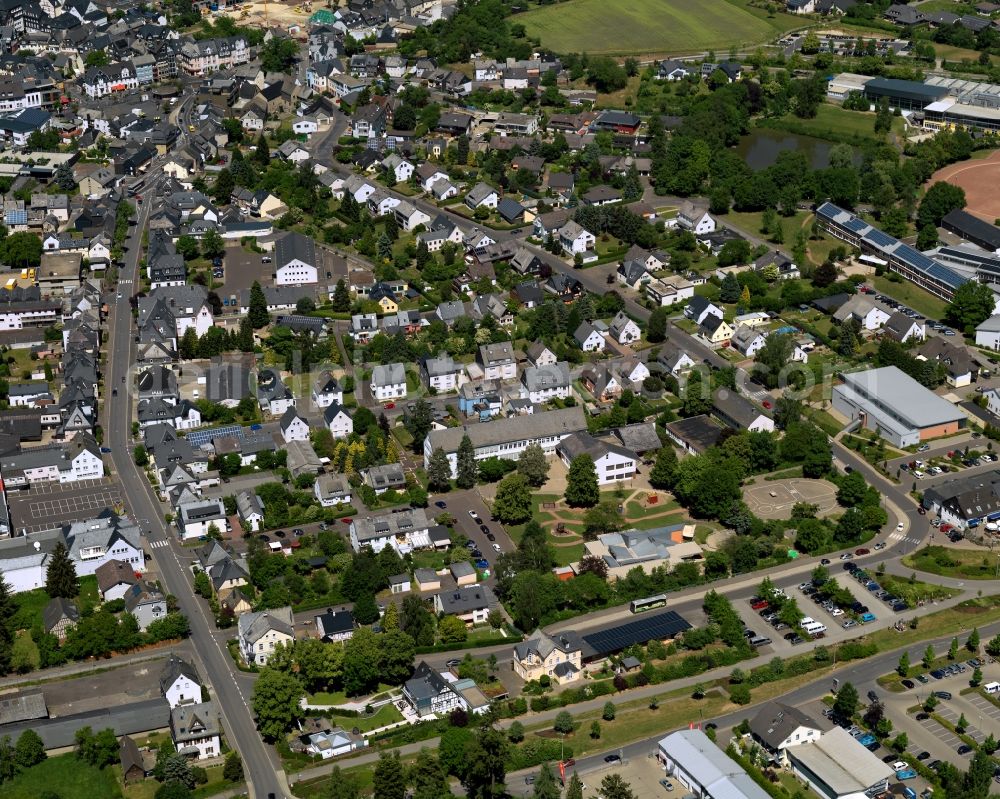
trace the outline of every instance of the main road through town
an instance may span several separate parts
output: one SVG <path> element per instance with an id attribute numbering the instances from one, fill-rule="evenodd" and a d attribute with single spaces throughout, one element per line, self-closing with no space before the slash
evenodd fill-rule
<path id="1" fill-rule="evenodd" d="M 107 444 L 111 449 L 111 457 L 127 498 L 127 507 L 139 521 L 164 587 L 177 598 L 180 608 L 190 621 L 191 635 L 200 673 L 210 684 L 230 746 L 239 753 L 243 761 L 251 798 L 286 795 L 287 789 L 284 774 L 259 736 L 245 696 L 236 681 L 234 664 L 212 632 L 213 624 L 194 595 L 192 575 L 177 558 L 175 539 L 164 522 L 164 510 L 145 477 L 133 463 L 130 431 L 132 406 L 133 366 L 135 362 L 134 329 L 129 299 L 141 281 L 137 272 L 141 253 L 143 235 L 161 174 L 150 174 L 145 180 L 144 203 L 139 206 L 137 223 L 130 234 L 124 264 L 121 269 L 118 294 L 108 296 L 112 304 L 105 387 L 107 392 L 104 429 L 108 431 Z M 149 547 L 157 542 L 166 542 L 166 546 Z"/>

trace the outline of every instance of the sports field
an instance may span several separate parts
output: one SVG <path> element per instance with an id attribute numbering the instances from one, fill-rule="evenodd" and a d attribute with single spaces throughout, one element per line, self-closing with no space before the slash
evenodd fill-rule
<path id="1" fill-rule="evenodd" d="M 996 190 L 1000 176 L 1000 149 L 983 158 L 960 162 L 944 167 L 933 175 L 927 185 L 931 185 L 937 181 L 944 181 L 958 186 L 965 190 L 967 204 L 965 210 L 991 223 L 1000 216 L 1000 197 Z"/>
<path id="2" fill-rule="evenodd" d="M 537 8 L 514 17 L 514 21 L 523 24 L 531 36 L 539 36 L 544 46 L 558 52 L 580 52 L 623 55 L 649 53 L 675 55 L 716 49 L 719 58 L 725 57 L 729 47 L 763 43 L 788 30 L 808 24 L 790 15 L 777 12 L 772 19 L 759 9 L 751 10 L 739 0 L 620 0 L 569 0 Z"/>

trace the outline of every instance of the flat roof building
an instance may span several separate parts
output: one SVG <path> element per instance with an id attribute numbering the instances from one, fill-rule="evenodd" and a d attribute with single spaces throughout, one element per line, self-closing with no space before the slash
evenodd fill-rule
<path id="1" fill-rule="evenodd" d="M 788 749 L 787 753 L 794 774 L 805 781 L 824 799 L 867 799 L 888 789 L 889 780 L 895 775 L 891 766 L 883 762 L 840 727 L 835 727 L 821 735 L 818 740 Z"/>
<path id="2" fill-rule="evenodd" d="M 955 433 L 966 424 L 966 416 L 959 408 L 934 393 L 894 366 L 842 374 L 843 383 L 833 388 L 832 399 L 834 409 L 850 420 L 860 422 L 862 427 L 876 431 L 896 446 L 910 446 L 925 440 Z"/>
<path id="3" fill-rule="evenodd" d="M 701 729 L 687 729 L 674 732 L 658 742 L 657 758 L 669 776 L 681 783 L 691 794 L 699 799 L 768 799 L 769 795 L 753 781 L 740 765 L 713 743 Z"/>

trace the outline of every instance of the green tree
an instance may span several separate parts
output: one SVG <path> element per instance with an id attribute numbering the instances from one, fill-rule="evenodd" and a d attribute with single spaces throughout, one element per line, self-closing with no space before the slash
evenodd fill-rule
<path id="1" fill-rule="evenodd" d="M 863 476 L 858 471 L 854 471 L 841 478 L 839 487 L 836 497 L 839 504 L 845 507 L 855 507 L 861 504 L 867 494 L 868 486 Z"/>
<path id="2" fill-rule="evenodd" d="M 383 631 L 380 642 L 381 654 L 380 660 L 382 675 L 385 681 L 394 685 L 401 685 L 412 675 L 415 652 L 415 646 L 414 639 L 407 633 L 397 629 Z"/>
<path id="3" fill-rule="evenodd" d="M 419 399 L 411 411 L 407 413 L 404 419 L 404 426 L 413 438 L 413 444 L 415 452 L 423 452 L 424 441 L 433 426 L 433 410 L 427 400 Z M 475 483 L 475 471 L 473 471 L 472 482 L 467 488 Z M 461 464 L 457 464 L 457 468 L 461 468 Z"/>
<path id="4" fill-rule="evenodd" d="M 560 799 L 561 791 L 557 784 L 552 771 L 548 763 L 543 763 L 535 782 L 533 793 L 533 799 Z"/>
<path id="5" fill-rule="evenodd" d="M 263 736 L 274 741 L 281 738 L 302 714 L 298 703 L 304 694 L 301 682 L 293 675 L 265 667 L 255 681 L 251 705 L 258 720 L 258 728 Z"/>
<path id="6" fill-rule="evenodd" d="M 508 738 L 513 743 L 519 743 L 524 739 L 525 733 L 523 724 L 515 719 L 508 728 Z"/>
<path id="7" fill-rule="evenodd" d="M 573 714 L 566 710 L 561 710 L 556 716 L 555 721 L 552 722 L 552 727 L 556 732 L 560 732 L 564 734 L 571 733 L 575 728 L 573 721 Z"/>
<path id="8" fill-rule="evenodd" d="M 849 719 L 853 718 L 857 710 L 859 702 L 859 698 L 857 690 L 851 682 L 845 682 L 837 692 L 833 708 L 836 714 L 844 719 Z"/>
<path id="9" fill-rule="evenodd" d="M 199 256 L 200 252 L 200 248 L 197 239 L 190 235 L 186 234 L 179 237 L 175 243 L 175 248 L 178 254 L 182 256 L 185 261 L 193 260 Z"/>
<path id="10" fill-rule="evenodd" d="M 964 332 L 969 332 L 992 315 L 995 303 L 993 294 L 988 285 L 973 281 L 967 281 L 955 290 L 953 298 L 946 311 L 946 319 Z"/>
<path id="11" fill-rule="evenodd" d="M 892 743 L 892 749 L 898 753 L 902 753 L 906 751 L 909 743 L 907 732 L 900 732 L 895 738 Z"/>
<path id="12" fill-rule="evenodd" d="M 225 244 L 220 234 L 215 229 L 208 229 L 202 237 L 200 244 L 201 250 L 204 257 L 211 259 L 222 257 L 225 251 Z"/>
<path id="13" fill-rule="evenodd" d="M 279 37 L 275 37 L 265 43 L 260 53 L 261 68 L 268 72 L 288 72 L 297 59 L 298 53 L 298 45 L 294 39 Z"/>
<path id="14" fill-rule="evenodd" d="M 977 628 L 973 628 L 968 637 L 966 643 L 966 647 L 970 652 L 975 653 L 978 651 L 980 644 L 980 634 Z"/>
<path id="15" fill-rule="evenodd" d="M 244 768 L 239 753 L 234 750 L 226 754 L 223 770 L 223 778 L 232 783 L 237 783 L 243 781 L 244 777 Z"/>
<path id="16" fill-rule="evenodd" d="M 146 448 L 141 443 L 133 449 L 133 458 L 136 465 L 140 467 L 145 467 L 149 462 L 149 457 Z"/>
<path id="17" fill-rule="evenodd" d="M 69 162 L 64 162 L 56 168 L 54 175 L 54 181 L 59 188 L 65 192 L 71 193 L 76 191 L 77 184 L 72 169 Z"/>
<path id="18" fill-rule="evenodd" d="M 466 766 L 462 779 L 462 784 L 469 799 L 500 799 L 506 795 L 505 777 L 506 773 L 505 765 L 509 750 L 509 745 L 504 734 L 487 723 L 479 729 L 471 744 L 466 747 Z"/>
<path id="19" fill-rule="evenodd" d="M 361 795 L 356 779 L 352 775 L 342 772 L 339 766 L 334 766 L 329 779 L 327 792 L 324 796 L 324 799 L 360 799 Z"/>
<path id="20" fill-rule="evenodd" d="M 981 684 L 983 677 L 982 671 L 980 667 L 976 667 L 973 672 L 972 676 L 970 679 L 970 685 L 973 687 L 977 687 Z"/>
<path id="21" fill-rule="evenodd" d="M 900 656 L 897 666 L 897 673 L 904 678 L 908 677 L 910 666 L 909 654 L 905 651 Z"/>
<path id="22" fill-rule="evenodd" d="M 959 649 L 959 645 L 958 638 L 954 637 L 951 642 L 949 647 L 948 658 L 951 660 L 955 660 L 957 657 Z"/>
<path id="23" fill-rule="evenodd" d="M 667 310 L 662 307 L 657 307 L 651 313 L 647 323 L 646 336 L 648 341 L 652 343 L 659 343 L 665 341 L 668 316 Z"/>
<path id="24" fill-rule="evenodd" d="M 50 558 L 46 573 L 46 593 L 53 598 L 58 597 L 72 599 L 79 595 L 79 584 L 74 563 L 70 557 L 66 546 L 60 541 L 56 545 Z"/>
<path id="25" fill-rule="evenodd" d="M 414 763 L 409 770 L 408 780 L 413 787 L 413 799 L 441 799 L 450 793 L 446 774 L 438 758 L 431 749 L 421 748 Z"/>
<path id="26" fill-rule="evenodd" d="M 733 303 L 738 302 L 742 289 L 735 273 L 729 271 L 723 279 L 719 296 L 719 300 L 724 303 Z"/>
<path id="27" fill-rule="evenodd" d="M 565 492 L 566 502 L 572 507 L 591 507 L 599 502 L 600 494 L 596 470 L 593 460 L 588 455 L 578 455 L 571 461 L 567 476 L 567 484 Z"/>
<path id="28" fill-rule="evenodd" d="M 594 720 L 591 725 L 590 737 L 596 740 L 601 738 L 601 725 L 598 720 Z"/>
<path id="29" fill-rule="evenodd" d="M 47 757 L 43 741 L 36 731 L 32 729 L 27 729 L 18 737 L 14 749 L 14 760 L 18 768 L 27 769 L 44 761 Z"/>
<path id="30" fill-rule="evenodd" d="M 565 799 L 583 799 L 583 785 L 577 773 L 574 771 L 571 776 L 566 790 Z"/>
<path id="31" fill-rule="evenodd" d="M 509 524 L 516 524 L 530 519 L 533 506 L 530 484 L 521 472 L 511 472 L 498 484 L 495 498 L 492 504 L 493 515 L 501 522 Z"/>
<path id="32" fill-rule="evenodd" d="M 369 593 L 363 593 L 356 601 L 354 605 L 353 612 L 354 619 L 360 624 L 368 625 L 376 622 L 379 617 L 379 611 L 373 595 Z"/>
<path id="33" fill-rule="evenodd" d="M 438 633 L 443 643 L 460 643 L 465 641 L 468 635 L 468 631 L 464 622 L 456 616 L 452 615 L 445 615 L 438 623 Z"/>
<path id="34" fill-rule="evenodd" d="M 668 445 L 659 450 L 655 464 L 649 474 L 650 485 L 655 488 L 670 490 L 674 485 L 677 477 L 678 459 L 676 453 L 672 447 Z"/>
<path id="35" fill-rule="evenodd" d="M 637 799 L 629 783 L 625 781 L 621 774 L 616 773 L 612 773 L 604 776 L 601 782 L 600 793 L 603 799 Z"/>
<path id="36" fill-rule="evenodd" d="M 606 721 L 613 721 L 616 716 L 616 708 L 613 702 L 609 701 L 604 704 L 602 711 L 602 719 Z"/>
<path id="37" fill-rule="evenodd" d="M 928 643 L 922 658 L 922 663 L 925 669 L 929 669 L 935 660 L 935 653 L 932 645 Z"/>
<path id="38" fill-rule="evenodd" d="M 966 204 L 965 192 L 961 187 L 942 181 L 937 181 L 924 194 L 917 211 L 917 229 L 919 230 L 929 224 L 936 226 L 940 224 L 943 217 L 952 210 L 964 208 Z"/>
<path id="39" fill-rule="evenodd" d="M 524 476 L 530 485 L 535 488 L 541 487 L 545 482 L 550 468 L 550 464 L 540 445 L 532 442 L 522 453 L 518 460 L 517 471 Z"/>
<path id="40" fill-rule="evenodd" d="M 251 287 L 247 318 L 250 320 L 250 324 L 255 331 L 269 325 L 270 319 L 267 309 L 267 302 L 262 287 L 258 281 L 254 281 Z"/>
<path id="41" fill-rule="evenodd" d="M 351 303 L 350 298 L 350 294 L 344 279 L 339 279 L 336 285 L 332 302 L 333 310 L 342 313 L 349 311 Z"/>
<path id="42" fill-rule="evenodd" d="M 373 799 L 404 799 L 406 791 L 406 780 L 398 751 L 381 751 L 373 772 Z"/>
<path id="43" fill-rule="evenodd" d="M 471 488 L 475 485 L 478 474 L 478 468 L 475 456 L 475 451 L 470 437 L 466 434 L 461 439 L 457 453 L 456 482 L 459 488 L 466 489 Z"/>
<path id="44" fill-rule="evenodd" d="M 436 448 L 432 453 L 428 465 L 428 485 L 430 490 L 436 492 L 445 492 L 450 490 L 451 486 L 451 466 L 447 455 L 442 448 Z"/>
<path id="45" fill-rule="evenodd" d="M 359 628 L 344 645 L 343 670 L 342 680 L 345 692 L 350 696 L 362 695 L 377 687 L 381 673 L 382 648 L 379 635 L 367 628 Z"/>

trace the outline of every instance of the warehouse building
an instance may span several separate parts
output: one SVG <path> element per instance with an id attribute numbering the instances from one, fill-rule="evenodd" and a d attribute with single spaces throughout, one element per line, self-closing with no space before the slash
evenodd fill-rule
<path id="1" fill-rule="evenodd" d="M 769 799 L 769 794 L 756 784 L 740 765 L 730 758 L 699 729 L 687 729 L 674 732 L 658 742 L 657 759 L 663 765 L 667 775 L 678 781 L 697 799 Z"/>
<path id="2" fill-rule="evenodd" d="M 840 727 L 835 727 L 821 735 L 818 740 L 788 749 L 787 754 L 794 774 L 806 782 L 824 799 L 868 799 L 888 790 L 889 781 L 894 775 L 892 768 L 869 751 Z"/>
<path id="3" fill-rule="evenodd" d="M 834 409 L 863 428 L 876 431 L 896 446 L 911 446 L 928 439 L 954 434 L 966 424 L 966 416 L 960 409 L 934 393 L 894 366 L 842 374 L 843 383 L 833 387 L 832 400 Z"/>

